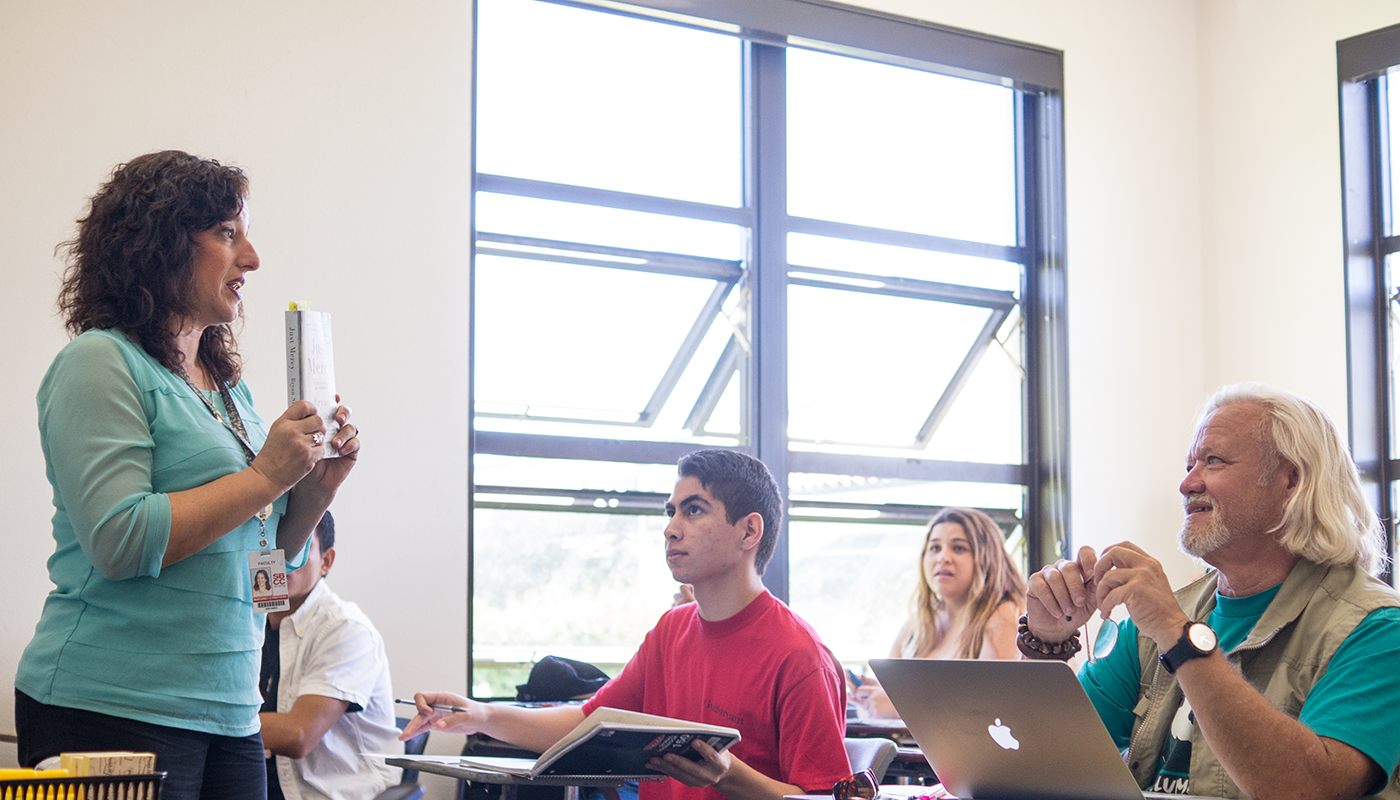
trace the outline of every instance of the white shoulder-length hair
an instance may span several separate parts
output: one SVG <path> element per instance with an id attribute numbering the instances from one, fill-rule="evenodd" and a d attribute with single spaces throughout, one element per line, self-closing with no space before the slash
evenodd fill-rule
<path id="1" fill-rule="evenodd" d="M 1298 469 L 1299 484 L 1285 505 L 1281 521 L 1274 530 L 1285 549 L 1317 564 L 1357 566 L 1377 575 L 1386 563 L 1382 525 L 1367 501 L 1357 468 L 1336 425 L 1320 407 L 1300 395 L 1261 383 L 1241 383 L 1224 386 L 1204 403 L 1197 425 L 1218 408 L 1235 403 L 1254 403 L 1264 410 L 1264 421 L 1253 434 L 1270 456 L 1263 480 L 1269 479 L 1282 459 Z"/>

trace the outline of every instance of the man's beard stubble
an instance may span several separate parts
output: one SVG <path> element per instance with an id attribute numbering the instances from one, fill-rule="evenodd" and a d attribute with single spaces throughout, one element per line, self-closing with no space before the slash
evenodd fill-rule
<path id="1" fill-rule="evenodd" d="M 1185 519 L 1178 534 L 1178 546 L 1181 551 L 1192 557 L 1202 558 L 1228 543 L 1232 535 L 1222 520 L 1221 507 L 1213 497 L 1205 494 L 1199 494 L 1187 498 L 1187 503 L 1203 500 L 1210 503 L 1212 508 L 1210 522 L 1204 525 L 1199 524 L 1193 525 L 1190 518 Z"/>

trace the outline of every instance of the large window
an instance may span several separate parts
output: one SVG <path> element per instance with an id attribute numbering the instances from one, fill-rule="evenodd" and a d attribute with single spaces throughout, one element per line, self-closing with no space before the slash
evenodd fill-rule
<path id="1" fill-rule="evenodd" d="M 1400 80 L 1393 74 L 1400 69 L 1400 25 L 1338 42 L 1338 53 L 1343 175 L 1344 265 L 1347 295 L 1349 417 L 1352 452 L 1385 529 L 1388 553 L 1395 553 L 1395 514 L 1400 505 L 1400 436 L 1396 358 L 1400 356 L 1400 256 L 1400 211 L 1396 207 L 1400 194 Z"/>
<path id="2" fill-rule="evenodd" d="M 511 696 L 534 660 L 550 652 L 613 668 L 626 661 L 676 591 L 662 558 L 662 504 L 673 486 L 677 457 L 699 447 L 735 448 L 762 458 L 786 492 L 790 515 L 764 583 L 813 625 L 844 661 L 884 655 L 905 615 L 926 520 L 945 504 L 982 507 L 1003 525 L 1009 546 L 1029 568 L 1059 554 L 1067 519 L 1063 200 L 1059 52 L 867 12 L 801 0 L 610 1 L 478 0 L 477 11 L 475 192 L 473 213 L 470 684 L 475 697 Z"/>

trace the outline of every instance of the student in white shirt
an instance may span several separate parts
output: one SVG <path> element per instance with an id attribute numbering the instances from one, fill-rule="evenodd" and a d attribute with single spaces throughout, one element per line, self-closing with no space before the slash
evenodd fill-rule
<path id="1" fill-rule="evenodd" d="M 401 771 L 378 760 L 362 757 L 361 752 L 386 753 L 403 752 L 396 728 L 388 662 L 381 636 L 357 605 L 337 597 L 322 579 L 329 572 L 335 560 L 333 517 L 327 511 L 316 529 L 305 566 L 287 574 L 291 611 L 269 614 L 260 685 L 266 702 L 260 716 L 264 745 L 269 753 L 268 790 L 269 800 L 355 800 L 372 797 L 400 780 Z"/>

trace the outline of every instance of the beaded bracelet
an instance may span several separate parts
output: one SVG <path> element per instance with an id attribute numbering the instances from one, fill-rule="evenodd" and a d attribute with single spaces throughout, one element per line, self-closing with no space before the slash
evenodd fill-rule
<path id="1" fill-rule="evenodd" d="M 1042 642 L 1030 632 L 1027 614 L 1022 614 L 1018 620 L 1018 632 L 1016 643 L 1019 651 L 1028 658 L 1042 660 L 1057 660 L 1068 661 L 1082 649 L 1078 629 L 1067 640 L 1055 643 Z"/>

